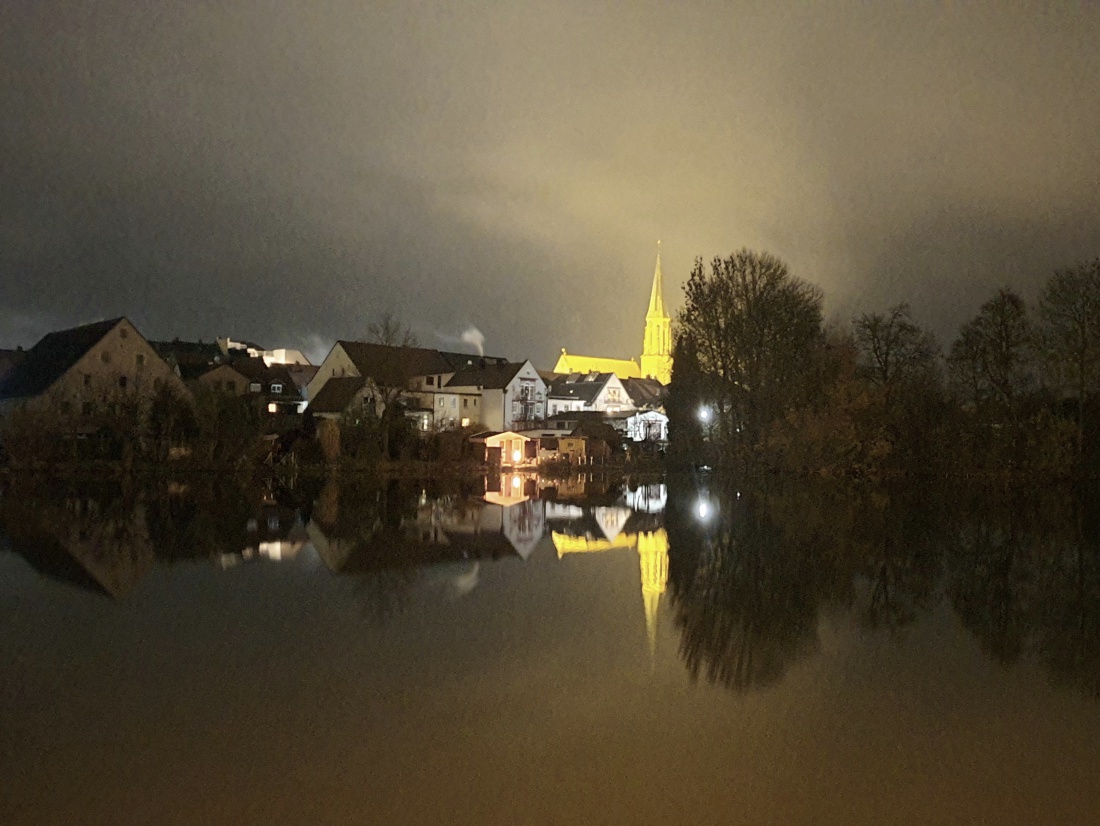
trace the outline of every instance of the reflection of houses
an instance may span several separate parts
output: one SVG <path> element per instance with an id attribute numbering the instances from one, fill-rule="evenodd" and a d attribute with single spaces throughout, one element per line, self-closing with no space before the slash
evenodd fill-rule
<path id="1" fill-rule="evenodd" d="M 59 504 L 25 503 L 7 502 L 4 522 L 14 550 L 42 575 L 117 599 L 131 592 L 153 565 L 154 553 L 144 506 L 140 504 L 125 508 L 120 501 L 105 505 L 97 499 L 72 497 Z"/>
<path id="2" fill-rule="evenodd" d="M 375 519 L 353 523 L 341 518 L 338 489 L 326 490 L 314 509 L 314 516 L 306 530 L 319 555 L 333 572 L 357 574 L 378 570 L 421 568 L 449 563 L 517 556 L 526 560 L 544 533 L 543 503 L 530 497 L 534 488 L 510 474 L 496 479 L 497 492 L 489 491 L 482 500 L 448 496 L 434 501 L 422 496 L 395 524 L 380 510 Z"/>

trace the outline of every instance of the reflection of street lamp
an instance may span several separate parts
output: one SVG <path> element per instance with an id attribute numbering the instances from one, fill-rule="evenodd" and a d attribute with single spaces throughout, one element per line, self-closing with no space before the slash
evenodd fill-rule
<path id="1" fill-rule="evenodd" d="M 521 486 L 521 481 L 519 476 L 514 476 L 512 480 L 512 487 L 517 489 Z"/>

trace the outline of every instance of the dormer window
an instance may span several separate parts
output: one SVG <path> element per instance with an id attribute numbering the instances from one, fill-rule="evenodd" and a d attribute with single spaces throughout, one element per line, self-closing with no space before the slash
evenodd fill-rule
<path id="1" fill-rule="evenodd" d="M 276 394 L 281 394 L 283 391 L 283 385 L 280 383 L 273 383 L 271 386 L 271 393 Z"/>

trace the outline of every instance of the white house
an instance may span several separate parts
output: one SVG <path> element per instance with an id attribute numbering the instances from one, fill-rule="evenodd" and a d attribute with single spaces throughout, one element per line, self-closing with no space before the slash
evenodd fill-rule
<path id="1" fill-rule="evenodd" d="M 476 413 L 471 420 L 495 431 L 512 430 L 525 423 L 540 421 L 545 416 L 547 385 L 530 361 L 489 365 L 459 370 L 449 380 L 443 389 L 443 393 L 454 393 L 457 398 L 472 398 L 476 395 L 479 400 Z"/>
<path id="2" fill-rule="evenodd" d="M 548 411 L 547 416 L 552 417 L 563 412 L 599 412 L 613 414 L 631 411 L 636 407 L 620 379 L 613 373 L 593 373 L 583 374 L 575 373 L 558 377 L 550 384 L 547 401 Z"/>

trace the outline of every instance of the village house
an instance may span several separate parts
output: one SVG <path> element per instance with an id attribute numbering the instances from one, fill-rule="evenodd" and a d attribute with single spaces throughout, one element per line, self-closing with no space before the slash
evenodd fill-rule
<path id="1" fill-rule="evenodd" d="M 583 411 L 609 413 L 613 414 L 634 409 L 634 405 L 622 382 L 615 373 L 574 373 L 557 377 L 550 385 L 547 396 L 547 418 L 551 418 L 563 412 L 576 412 Z"/>
<path id="2" fill-rule="evenodd" d="M 464 401 L 460 413 L 468 411 L 470 423 L 478 423 L 494 431 L 513 430 L 542 420 L 545 416 L 547 387 L 544 379 L 529 361 L 500 363 L 460 370 L 449 379 L 444 389 L 446 393 L 454 393 L 457 399 L 470 399 L 469 406 Z"/>
<path id="3" fill-rule="evenodd" d="M 314 399 L 328 380 L 334 378 L 361 377 L 367 379 L 373 387 L 372 393 L 381 413 L 387 403 L 400 402 L 419 430 L 428 431 L 435 421 L 436 393 L 454 373 L 450 363 L 437 351 L 424 348 L 396 346 L 350 341 L 337 341 L 307 386 L 307 394 L 310 400 Z"/>
<path id="4" fill-rule="evenodd" d="M 180 378 L 127 318 L 116 318 L 48 334 L 34 346 L 0 383 L 0 413 L 24 405 L 28 410 L 49 411 L 78 424 L 82 421 L 89 423 L 98 414 L 117 411 L 122 403 L 133 400 L 147 405 L 159 386 L 166 385 L 186 398 L 189 394 Z"/>
<path id="5" fill-rule="evenodd" d="M 373 383 L 361 376 L 332 377 L 323 385 L 316 395 L 309 403 L 308 410 L 316 417 L 327 419 L 341 419 L 353 415 L 360 410 L 368 412 L 375 416 L 379 416 L 381 412 L 377 400 Z"/>
<path id="6" fill-rule="evenodd" d="M 276 364 L 268 365 L 260 358 L 247 357 L 236 359 L 229 363 L 219 365 L 199 375 L 194 381 L 195 385 L 236 396 L 249 398 L 261 413 L 273 414 L 292 414 L 301 412 L 305 407 L 306 403 L 286 366 Z"/>

